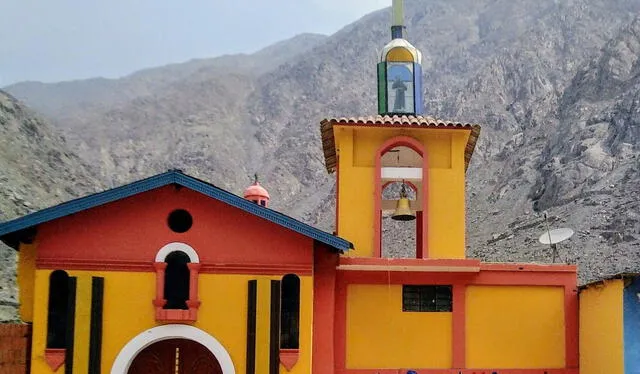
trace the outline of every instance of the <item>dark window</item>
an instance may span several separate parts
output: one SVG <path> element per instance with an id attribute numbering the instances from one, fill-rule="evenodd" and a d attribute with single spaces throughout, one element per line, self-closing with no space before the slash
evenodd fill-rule
<path id="1" fill-rule="evenodd" d="M 190 272 L 187 265 L 190 261 L 188 255 L 180 251 L 176 251 L 171 253 L 166 257 L 165 261 L 167 265 L 165 272 L 164 297 L 167 301 L 163 309 L 188 309 L 186 302 L 189 298 L 189 292 Z"/>
<path id="2" fill-rule="evenodd" d="M 193 224 L 193 220 L 191 214 L 185 210 L 179 209 L 175 210 L 169 214 L 167 222 L 171 230 L 177 233 L 183 233 L 189 230 Z"/>
<path id="3" fill-rule="evenodd" d="M 47 348 L 66 348 L 66 334 L 67 320 L 68 298 L 68 276 L 66 272 L 61 270 L 56 270 L 50 274 L 48 309 L 47 340 Z"/>
<path id="4" fill-rule="evenodd" d="M 431 286 L 421 285 L 417 286 L 411 285 L 403 285 L 403 311 L 408 312 L 452 312 L 452 286 Z"/>
<path id="5" fill-rule="evenodd" d="M 262 200 L 260 203 L 261 206 L 266 207 L 266 200 Z"/>
<path id="6" fill-rule="evenodd" d="M 298 276 L 294 274 L 288 274 L 283 277 L 281 284 L 281 319 L 280 348 L 285 349 L 299 349 L 299 320 L 300 298 L 300 280 Z"/>

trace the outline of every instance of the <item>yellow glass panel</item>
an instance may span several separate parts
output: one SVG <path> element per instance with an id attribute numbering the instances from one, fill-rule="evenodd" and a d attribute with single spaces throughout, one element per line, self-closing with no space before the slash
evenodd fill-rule
<path id="1" fill-rule="evenodd" d="M 392 49 L 387 53 L 386 60 L 392 62 L 414 62 L 414 56 L 411 51 L 406 48 L 402 47 L 397 47 Z"/>

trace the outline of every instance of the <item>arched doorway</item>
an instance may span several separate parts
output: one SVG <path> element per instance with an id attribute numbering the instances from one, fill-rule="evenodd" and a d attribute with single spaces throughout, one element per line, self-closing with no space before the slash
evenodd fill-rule
<path id="1" fill-rule="evenodd" d="M 223 374 L 221 367 L 215 356 L 204 346 L 194 341 L 186 339 L 169 339 L 157 342 L 150 345 L 140 352 L 134 359 L 129 367 L 128 374 L 146 374 L 150 373 L 159 374 Z"/>
<path id="2" fill-rule="evenodd" d="M 169 324 L 159 326 L 143 331 L 132 339 L 121 349 L 114 362 L 111 369 L 111 374 L 126 374 L 130 373 L 129 369 L 139 355 L 146 350 L 146 348 L 165 341 L 174 340 L 185 340 L 195 343 L 203 347 L 211 353 L 215 359 L 221 370 L 212 373 L 231 374 L 236 374 L 234 365 L 229 354 L 223 345 L 215 338 L 204 331 L 193 326 L 181 324 Z M 176 353 L 175 348 L 172 352 L 169 347 L 158 346 L 158 349 L 164 349 L 170 351 L 169 356 L 175 360 Z M 154 371 L 153 366 L 142 373 L 154 373 L 162 374 L 162 372 Z M 173 371 L 168 372 L 173 374 L 176 373 L 174 360 Z M 183 371 L 185 374 L 189 371 Z"/>

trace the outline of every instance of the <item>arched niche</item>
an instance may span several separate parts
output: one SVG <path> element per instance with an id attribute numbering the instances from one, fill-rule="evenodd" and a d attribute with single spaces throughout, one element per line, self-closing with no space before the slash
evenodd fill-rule
<path id="1" fill-rule="evenodd" d="M 156 312 L 156 321 L 161 322 L 195 322 L 197 318 L 197 313 L 200 303 L 198 296 L 198 281 L 200 266 L 200 259 L 194 248 L 185 243 L 175 242 L 163 246 L 156 254 L 154 265 L 156 273 L 156 296 L 153 302 Z"/>

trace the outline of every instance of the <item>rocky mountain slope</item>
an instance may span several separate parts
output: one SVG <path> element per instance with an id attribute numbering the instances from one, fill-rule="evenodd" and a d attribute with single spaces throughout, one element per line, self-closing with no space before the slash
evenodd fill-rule
<path id="1" fill-rule="evenodd" d="M 493 159 L 495 167 L 489 185 L 480 180 L 471 185 L 472 210 L 471 217 L 477 211 L 484 222 L 478 225 L 486 230 L 471 231 L 471 239 L 486 243 L 474 249 L 483 258 L 500 259 L 505 255 L 516 260 L 543 260 L 549 256 L 549 251 L 541 251 L 534 238 L 546 228 L 541 212 L 548 211 L 553 227 L 566 226 L 575 228 L 578 234 L 567 244 L 561 246 L 561 258 L 567 262 L 580 264 L 582 280 L 587 280 L 617 272 L 637 272 L 640 268 L 640 142 L 640 17 L 620 30 L 585 62 L 580 65 L 570 81 L 540 99 L 544 105 L 531 104 L 528 112 L 522 108 L 522 101 L 505 107 L 522 127 Z M 508 226 L 504 226 L 503 212 L 510 212 Z M 519 86 L 534 87 L 525 81 Z M 543 83 L 542 76 L 537 81 Z"/>
<path id="2" fill-rule="evenodd" d="M 41 209 L 102 188 L 102 184 L 77 155 L 69 150 L 63 138 L 45 122 L 7 93 L 0 91 L 0 221 L 15 218 L 34 210 Z M 15 280 L 15 251 L 0 243 L 0 320 L 11 318 L 16 305 Z"/>
<path id="3" fill-rule="evenodd" d="M 551 227 L 570 226 L 578 233 L 560 249 L 562 260 L 580 264 L 582 282 L 615 272 L 640 270 L 640 225 L 638 217 L 638 120 L 636 95 L 638 91 L 638 21 L 633 19 L 640 11 L 640 2 L 633 0 L 429 0 L 407 0 L 408 38 L 424 52 L 425 112 L 440 118 L 484 124 L 483 131 L 468 176 L 468 255 L 490 260 L 511 261 L 550 261 L 548 250 L 535 241 L 545 228 L 541 212 L 548 211 Z M 271 57 L 240 56 L 253 62 L 226 65 L 210 60 L 159 68 L 114 81 L 97 93 L 76 87 L 92 86 L 95 82 L 78 82 L 50 85 L 18 84 L 6 89 L 47 116 L 73 141 L 74 149 L 96 168 L 107 185 L 114 185 L 176 167 L 239 193 L 256 170 L 274 198 L 274 207 L 331 231 L 333 223 L 334 178 L 324 171 L 317 124 L 324 117 L 375 113 L 375 68 L 377 52 L 389 39 L 388 9 L 370 14 L 329 37 L 294 45 L 284 42 Z M 268 68 L 254 70 L 256 60 Z M 404 235 L 401 230 L 390 230 L 389 235 Z"/>

